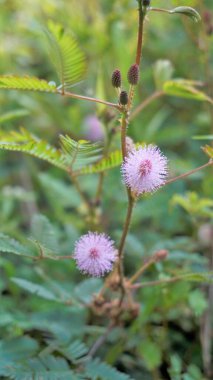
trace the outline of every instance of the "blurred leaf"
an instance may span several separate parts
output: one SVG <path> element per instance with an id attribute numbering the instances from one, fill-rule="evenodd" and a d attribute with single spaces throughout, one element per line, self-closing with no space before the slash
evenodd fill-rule
<path id="1" fill-rule="evenodd" d="M 52 292 L 41 285 L 40 284 L 36 284 L 30 281 L 24 279 L 12 277 L 11 281 L 26 291 L 33 294 L 38 296 L 47 300 L 56 301 L 60 301 Z"/>
<path id="2" fill-rule="evenodd" d="M 26 247 L 21 244 L 16 240 L 2 233 L 0 233 L 0 252 L 6 252 L 11 253 L 22 256 L 26 255 L 30 255 L 31 253 Z"/>
<path id="3" fill-rule="evenodd" d="M 87 354 L 88 350 L 88 349 L 85 344 L 78 340 L 77 340 L 73 342 L 66 347 L 59 347 L 57 348 L 65 357 L 73 362 L 74 362 Z"/>
<path id="4" fill-rule="evenodd" d="M 196 289 L 189 294 L 189 304 L 197 316 L 200 317 L 207 308 L 208 307 L 208 303 L 202 291 L 198 289 Z M 213 277 L 213 274 L 212 275 Z"/>
<path id="5" fill-rule="evenodd" d="M 213 140 L 213 135 L 200 135 L 196 136 L 193 136 L 193 139 L 196 140 Z"/>
<path id="6" fill-rule="evenodd" d="M 93 165 L 86 166 L 79 170 L 78 174 L 88 174 L 104 172 L 104 171 L 112 169 L 122 164 L 122 154 L 120 150 L 116 150 L 116 151 L 111 152 L 108 157 L 106 157 L 102 158 L 99 162 Z"/>
<path id="7" fill-rule="evenodd" d="M 21 128 L 20 132 L 12 131 L 8 132 L 0 131 L 0 149 L 6 150 L 15 151 L 26 153 L 42 160 L 46 161 L 55 166 L 66 171 L 69 170 L 65 157 L 61 151 L 52 146 L 47 142 L 43 140 L 32 134 L 23 128 Z"/>
<path id="8" fill-rule="evenodd" d="M 162 89 L 165 82 L 169 81 L 172 77 L 174 70 L 174 68 L 172 64 L 169 60 L 158 60 L 154 65 L 154 71 L 153 69 L 154 78 L 157 89 Z"/>
<path id="9" fill-rule="evenodd" d="M 51 380 L 79 380 L 83 377 L 74 374 L 65 359 L 48 355 L 48 356 L 32 359 L 30 359 L 21 363 L 9 363 L 11 364 L 4 363 L 0 364 L 0 374 L 14 380 L 30 380 L 34 379 Z"/>
<path id="10" fill-rule="evenodd" d="M 208 198 L 199 198 L 198 194 L 194 192 L 188 192 L 184 195 L 175 194 L 172 199 L 171 202 L 172 205 L 178 205 L 182 207 L 190 214 L 199 217 L 212 217 L 213 215 L 213 209 L 212 211 L 213 205 L 213 200 Z"/>
<path id="11" fill-rule="evenodd" d="M 18 360 L 22 360 L 30 357 L 36 354 L 39 348 L 37 341 L 27 336 L 22 336 L 24 337 L 20 337 L 9 340 L 0 341 L 0 363 L 9 362 L 13 362 Z"/>
<path id="12" fill-rule="evenodd" d="M 56 87 L 52 82 L 48 82 L 42 79 L 36 78 L 38 77 L 22 76 L 8 75 L 7 75 L 0 76 L 0 89 L 8 89 L 36 91 L 43 92 L 47 92 L 56 93 L 57 91 Z"/>
<path id="13" fill-rule="evenodd" d="M 176 79 L 174 80 L 166 81 L 163 86 L 163 90 L 167 95 L 181 97 L 181 98 L 185 98 L 194 99 L 200 101 L 207 101 L 211 103 L 212 103 L 212 100 L 204 93 L 194 87 L 194 84 L 196 84 L 196 82 L 188 80 L 182 79 Z"/>
<path id="14" fill-rule="evenodd" d="M 213 147 L 212 147 L 208 145 L 204 145 L 206 146 L 202 147 L 202 149 L 204 152 L 205 153 L 212 159 L 213 159 Z"/>
<path id="15" fill-rule="evenodd" d="M 190 18 L 194 21 L 196 22 L 201 21 L 201 17 L 200 15 L 194 8 L 186 6 L 180 6 L 173 9 L 168 12 L 172 14 L 176 14 L 176 13 L 184 15 Z"/>
<path id="16" fill-rule="evenodd" d="M 127 375 L 118 371 L 114 368 L 103 362 L 99 361 L 99 359 L 93 359 L 95 360 L 90 360 L 86 365 L 85 367 L 86 371 L 86 375 L 92 380 L 127 380 L 131 378 Z"/>
<path id="17" fill-rule="evenodd" d="M 29 111 L 24 109 L 16 109 L 18 110 L 13 110 L 5 113 L 0 116 L 0 124 L 2 124 L 9 121 L 29 115 Z"/>
<path id="18" fill-rule="evenodd" d="M 42 215 L 34 215 L 32 219 L 31 228 L 31 233 L 33 238 L 43 247 L 48 249 L 53 252 L 58 251 L 59 251 L 59 243 L 57 238 L 57 234 L 55 229 L 46 216 Z"/>
<path id="19" fill-rule="evenodd" d="M 93 163 L 97 161 L 101 158 L 102 154 L 103 148 L 99 143 L 91 143 L 88 141 L 82 140 L 76 141 L 67 136 L 60 135 L 60 139 L 63 151 L 69 165 L 69 168 L 73 170 L 75 166 L 75 170 L 78 169 L 87 164 Z"/>
<path id="20" fill-rule="evenodd" d="M 75 287 L 74 292 L 76 297 L 78 297 L 78 299 L 86 303 L 88 303 L 92 301 L 94 294 L 97 294 L 100 290 L 103 284 L 103 281 L 100 279 L 92 278 L 83 281 Z"/>
<path id="21" fill-rule="evenodd" d="M 48 24 L 49 31 L 47 33 L 51 48 L 51 57 L 53 62 L 55 66 L 63 89 L 77 83 L 82 79 L 85 74 L 86 70 L 86 60 L 84 55 L 73 36 L 66 34 L 63 27 L 50 21 Z"/>
<path id="22" fill-rule="evenodd" d="M 143 340 L 140 345 L 139 350 L 142 356 L 144 362 L 147 368 L 151 370 L 158 367 L 160 365 L 161 361 L 162 353 L 158 345 L 155 343 L 149 340 Z"/>

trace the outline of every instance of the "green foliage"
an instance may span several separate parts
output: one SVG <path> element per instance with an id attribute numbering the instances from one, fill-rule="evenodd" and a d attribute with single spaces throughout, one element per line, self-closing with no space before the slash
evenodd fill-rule
<path id="1" fill-rule="evenodd" d="M 55 84 L 52 82 L 48 82 L 42 79 L 40 79 L 36 77 L 24 76 L 24 77 L 12 75 L 1 75 L 0 78 L 0 88 L 5 89 L 23 90 L 28 91 L 34 91 L 45 92 L 56 93 L 57 91 Z"/>
<path id="2" fill-rule="evenodd" d="M 78 173 L 79 174 L 90 174 L 104 172 L 111 169 L 121 165 L 122 161 L 122 154 L 120 150 L 116 150 L 116 151 L 111 152 L 108 157 L 105 157 L 103 158 L 97 163 L 96 164 L 83 167 Z"/>
<path id="3" fill-rule="evenodd" d="M 202 147 L 203 151 L 207 154 L 208 158 L 209 156 L 212 160 L 213 158 L 213 148 L 211 146 L 207 145 L 203 146 L 205 147 Z"/>
<path id="4" fill-rule="evenodd" d="M 2 233 L 0 233 L 0 252 L 8 253 L 12 253 L 16 255 L 21 255 L 30 254 L 29 250 L 24 246 L 21 244 L 16 240 Z"/>
<path id="5" fill-rule="evenodd" d="M 69 169 L 64 156 L 60 150 L 53 147 L 47 142 L 44 140 L 39 138 L 33 134 L 22 128 L 21 128 L 20 132 L 12 131 L 8 132 L 0 131 L 0 149 L 7 150 L 16 151 L 26 153 L 42 160 L 46 161 L 51 164 L 57 167 L 66 171 Z"/>
<path id="6" fill-rule="evenodd" d="M 94 360 L 90 360 L 86 366 L 85 365 L 86 373 L 89 377 L 92 380 L 127 380 L 131 380 L 129 376 L 120 372 L 116 370 L 112 367 L 103 362 L 100 362 L 98 358 Z"/>
<path id="7" fill-rule="evenodd" d="M 99 143 L 91 143 L 88 141 L 82 140 L 76 141 L 72 139 L 68 136 L 62 136 L 61 134 L 60 139 L 63 151 L 69 165 L 70 170 L 77 170 L 86 164 L 89 164 L 97 161 L 101 158 L 103 149 L 102 146 L 101 147 Z"/>
<path id="8" fill-rule="evenodd" d="M 201 17 L 199 13 L 193 8 L 188 6 L 179 6 L 170 11 L 169 13 L 174 14 L 180 14 L 186 16 L 190 18 L 194 21 L 196 22 L 201 21 Z"/>
<path id="9" fill-rule="evenodd" d="M 72 379 L 75 380 L 79 380 L 83 378 L 74 374 L 69 367 L 68 363 L 62 358 L 49 355 L 41 358 L 30 359 L 26 362 L 20 364 L 12 363 L 6 364 L 8 363 L 2 363 L 0 366 L 0 374 L 7 376 L 9 379 L 18 380 L 31 380 L 35 379 L 50 380 L 68 380 Z"/>
<path id="10" fill-rule="evenodd" d="M 57 301 L 59 300 L 54 294 L 44 287 L 38 284 L 33 283 L 24 279 L 18 278 L 13 278 L 10 280 L 23 289 L 28 292 L 36 295 L 47 300 L 53 301 Z"/>
<path id="11" fill-rule="evenodd" d="M 85 57 L 83 53 L 80 49 L 74 37 L 66 33 L 61 25 L 50 22 L 48 26 L 49 30 L 47 33 L 51 48 L 51 57 L 57 71 L 60 81 L 62 89 L 66 88 L 79 82 L 85 76 L 86 68 Z"/>
<path id="12" fill-rule="evenodd" d="M 187 194 L 185 195 L 177 195 L 179 194 L 174 195 L 172 201 L 171 200 L 172 205 L 179 205 L 183 208 L 189 213 L 194 216 L 201 217 L 213 217 L 213 213 L 212 209 L 213 205 L 213 201 L 212 199 L 204 198 L 199 198 L 198 194 L 194 192 L 187 192 Z"/>
<path id="13" fill-rule="evenodd" d="M 194 99 L 200 101 L 206 101 L 212 103 L 211 99 L 204 93 L 195 87 L 196 83 L 196 82 L 190 80 L 180 79 L 173 79 L 175 80 L 166 81 L 163 86 L 163 90 L 167 95 L 181 97 L 190 99 Z"/>

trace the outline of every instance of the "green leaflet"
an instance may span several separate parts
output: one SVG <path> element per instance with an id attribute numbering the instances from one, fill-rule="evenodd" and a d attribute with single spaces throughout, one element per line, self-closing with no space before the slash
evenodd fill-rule
<path id="1" fill-rule="evenodd" d="M 70 368 L 68 364 L 65 359 L 59 357 L 55 357 L 50 355 L 43 357 L 30 359 L 24 362 L 20 363 L 10 363 L 5 362 L 0 364 L 0 375 L 5 376 L 9 379 L 18 380 L 40 380 L 38 379 L 47 380 L 79 380 L 83 378 L 79 375 L 76 375 Z"/>
<path id="2" fill-rule="evenodd" d="M 95 359 L 89 361 L 85 368 L 86 370 L 86 375 L 89 375 L 89 379 L 94 380 L 100 380 L 98 379 L 105 380 L 130 380 L 129 376 L 116 370 L 116 369 L 105 363 L 100 361 L 99 359 Z"/>
<path id="3" fill-rule="evenodd" d="M 102 150 L 103 150 L 102 146 L 98 143 L 90 143 L 89 141 L 83 140 L 76 141 L 72 139 L 68 136 L 67 135 L 65 136 L 61 135 L 60 140 L 64 155 L 65 155 L 67 162 L 67 163 L 72 170 L 76 170 L 81 168 L 81 167 L 97 161 L 102 157 Z"/>
<path id="4" fill-rule="evenodd" d="M 108 170 L 112 169 L 118 166 L 122 163 L 122 154 L 120 150 L 116 150 L 116 151 L 111 152 L 108 157 L 105 157 L 103 158 L 98 162 L 96 164 L 87 166 L 78 171 L 77 174 L 81 175 L 82 174 L 88 174 L 99 173 Z"/>
<path id="5" fill-rule="evenodd" d="M 16 255 L 22 256 L 26 255 L 30 255 L 30 253 L 28 249 L 16 240 L 2 233 L 0 233 L 0 252 L 8 253 L 12 253 Z"/>
<path id="6" fill-rule="evenodd" d="M 68 87 L 77 83 L 82 80 L 85 74 L 86 70 L 86 61 L 84 53 L 80 49 L 76 40 L 70 35 L 64 32 L 63 28 L 60 24 L 56 24 L 49 21 L 47 34 L 50 45 L 50 50 L 51 59 L 55 67 L 60 80 L 61 85 L 62 89 Z"/>
<path id="7" fill-rule="evenodd" d="M 211 103 L 212 103 L 212 101 L 206 94 L 194 87 L 197 83 L 193 81 L 182 79 L 173 79 L 175 80 L 170 80 L 165 82 L 163 86 L 163 90 L 167 95 L 180 97 L 198 100 L 199 101 L 207 101 Z"/>
<path id="8" fill-rule="evenodd" d="M 49 83 L 45 80 L 37 78 L 37 77 L 24 76 L 8 75 L 2 75 L 4 76 L 0 76 L 0 88 L 7 89 L 23 90 L 34 91 L 47 92 L 56 93 L 57 91 L 56 86 L 53 82 L 49 82 Z"/>
<path id="9" fill-rule="evenodd" d="M 9 132 L 0 131 L 0 149 L 13 151 L 17 151 L 29 154 L 33 156 L 41 159 L 48 162 L 57 167 L 66 171 L 70 170 L 69 169 L 65 161 L 66 161 L 64 156 L 62 152 L 49 144 L 49 143 L 45 141 L 40 139 L 26 130 L 21 128 L 20 132 L 13 131 Z"/>

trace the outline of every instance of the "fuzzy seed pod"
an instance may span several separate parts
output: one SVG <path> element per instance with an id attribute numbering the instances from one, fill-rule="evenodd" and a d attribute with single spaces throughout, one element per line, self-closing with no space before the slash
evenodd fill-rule
<path id="1" fill-rule="evenodd" d="M 139 80 L 139 66 L 137 64 L 133 64 L 130 68 L 128 72 L 127 79 L 128 77 L 128 82 L 132 85 L 137 85 Z"/>
<path id="2" fill-rule="evenodd" d="M 151 0 L 143 0 L 143 1 L 142 5 L 145 6 L 150 6 Z"/>
<path id="3" fill-rule="evenodd" d="M 118 69 L 114 70 L 114 71 L 112 75 L 112 78 L 111 79 L 113 87 L 117 88 L 121 87 L 121 73 L 119 69 Z"/>
<path id="4" fill-rule="evenodd" d="M 121 91 L 120 96 L 120 104 L 124 106 L 128 104 L 128 93 L 125 91 Z"/>

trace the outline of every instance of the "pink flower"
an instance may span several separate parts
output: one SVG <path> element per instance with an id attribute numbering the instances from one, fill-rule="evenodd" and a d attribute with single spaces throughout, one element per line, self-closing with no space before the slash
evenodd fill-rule
<path id="1" fill-rule="evenodd" d="M 133 149 L 128 155 L 124 161 L 121 169 L 124 182 L 137 196 L 141 194 L 146 193 L 152 192 L 156 190 L 164 184 L 166 179 L 168 169 L 167 168 L 167 158 L 163 155 L 158 147 L 151 145 L 146 145 L 146 146 Z"/>
<path id="2" fill-rule="evenodd" d="M 117 257 L 117 252 L 114 246 L 114 242 L 107 236 L 103 233 L 92 232 L 88 232 L 87 234 L 82 236 L 75 244 L 74 259 L 76 260 L 78 268 L 83 272 L 95 277 L 99 277 L 104 275 L 105 273 L 110 272 L 115 261 Z"/>
<path id="3" fill-rule="evenodd" d="M 85 137 L 91 141 L 99 141 L 104 139 L 104 130 L 102 125 L 99 119 L 94 115 L 90 115 L 86 117 L 85 122 Z"/>

